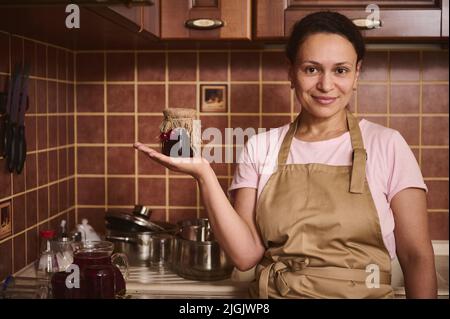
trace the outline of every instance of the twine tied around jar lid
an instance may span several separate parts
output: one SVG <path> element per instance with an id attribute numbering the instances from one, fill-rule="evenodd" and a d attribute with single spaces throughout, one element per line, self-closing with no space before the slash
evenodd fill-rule
<path id="1" fill-rule="evenodd" d="M 163 110 L 164 119 L 159 128 L 162 134 L 168 133 L 174 129 L 185 129 L 188 134 L 190 138 L 190 145 L 195 155 L 197 150 L 199 150 L 201 143 L 201 132 L 200 127 L 194 127 L 194 121 L 197 116 L 196 110 L 188 108 L 171 108 Z"/>

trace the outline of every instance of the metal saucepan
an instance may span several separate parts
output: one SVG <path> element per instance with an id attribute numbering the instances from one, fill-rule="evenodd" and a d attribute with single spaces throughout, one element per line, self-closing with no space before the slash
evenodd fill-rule
<path id="1" fill-rule="evenodd" d="M 129 260 L 130 266 L 148 266 L 152 268 L 166 269 L 170 266 L 173 236 L 179 231 L 176 225 L 164 222 L 154 221 L 149 220 L 151 212 L 145 206 L 136 206 L 132 213 L 113 211 L 107 212 L 105 216 L 106 226 L 106 240 L 110 241 L 114 243 L 114 251 L 126 254 Z"/>
<path id="2" fill-rule="evenodd" d="M 132 233 L 120 232 L 114 230 L 106 229 L 106 239 L 114 243 L 115 252 L 120 252 L 126 254 L 131 266 L 147 266 L 151 268 L 162 269 L 170 267 L 172 246 L 173 235 L 168 233 L 136 232 Z"/>
<path id="3" fill-rule="evenodd" d="M 178 223 L 179 231 L 174 238 L 172 268 L 178 275 L 187 279 L 196 280 L 222 280 L 230 277 L 233 269 L 233 265 L 230 259 L 215 240 L 211 229 L 210 228 L 208 219 L 202 218 L 182 221 Z"/>

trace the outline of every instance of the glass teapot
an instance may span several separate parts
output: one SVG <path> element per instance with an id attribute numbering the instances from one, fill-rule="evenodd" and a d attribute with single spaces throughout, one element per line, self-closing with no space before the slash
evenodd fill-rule
<path id="1" fill-rule="evenodd" d="M 98 299 L 112 299 L 126 292 L 126 286 L 125 281 L 128 277 L 128 272 L 129 268 L 127 256 L 120 253 L 112 254 L 114 247 L 113 243 L 108 241 L 86 241 L 82 242 L 73 242 L 73 254 L 74 260 L 73 265 L 64 272 L 60 272 L 55 274 L 52 279 L 52 289 L 53 297 L 57 299 L 75 299 L 79 298 Z M 76 273 L 80 274 L 78 279 Z"/>

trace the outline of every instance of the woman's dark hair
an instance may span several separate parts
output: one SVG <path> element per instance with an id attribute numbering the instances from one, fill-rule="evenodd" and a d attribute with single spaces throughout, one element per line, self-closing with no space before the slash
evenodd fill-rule
<path id="1" fill-rule="evenodd" d="M 351 42 L 357 54 L 357 62 L 363 59 L 365 52 L 365 45 L 364 40 L 360 32 L 350 19 L 340 13 L 327 11 L 320 11 L 307 15 L 293 26 L 291 33 L 286 46 L 286 55 L 290 62 L 294 65 L 298 50 L 301 45 L 310 34 L 323 33 L 337 34 L 343 36 Z"/>

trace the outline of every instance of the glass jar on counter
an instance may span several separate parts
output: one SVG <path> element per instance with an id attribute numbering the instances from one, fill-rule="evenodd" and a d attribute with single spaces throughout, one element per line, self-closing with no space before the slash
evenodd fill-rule
<path id="1" fill-rule="evenodd" d="M 55 230 L 41 230 L 39 236 L 40 234 L 40 254 L 38 259 L 35 264 L 37 277 L 41 279 L 45 279 L 50 280 L 53 274 L 59 271 L 59 267 L 57 259 L 57 255 L 52 242 L 55 236 Z"/>

